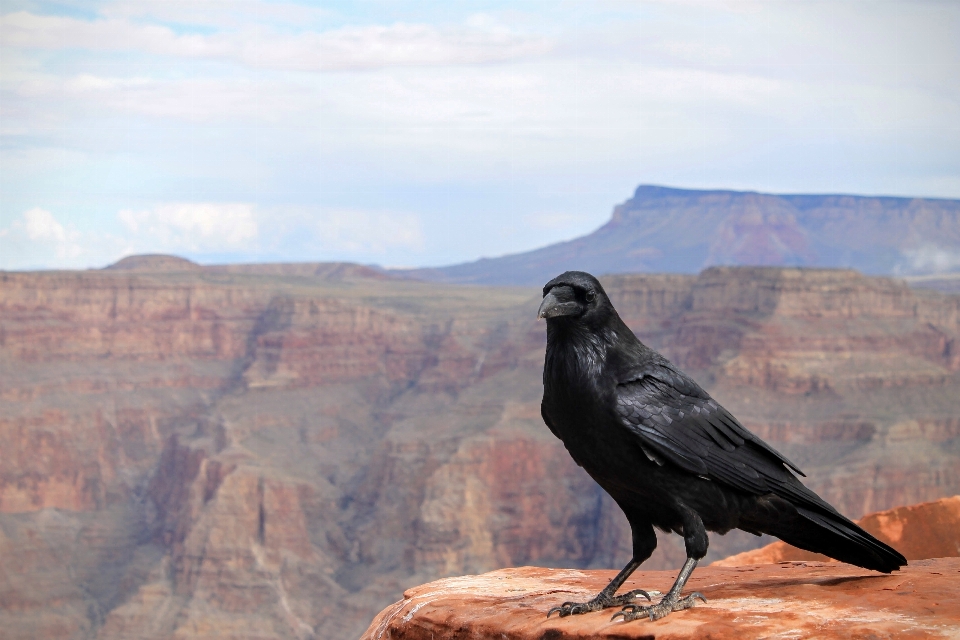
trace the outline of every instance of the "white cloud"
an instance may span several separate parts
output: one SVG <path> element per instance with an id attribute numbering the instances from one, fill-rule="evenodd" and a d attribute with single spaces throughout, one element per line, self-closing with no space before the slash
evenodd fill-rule
<path id="1" fill-rule="evenodd" d="M 203 261 L 205 256 L 246 255 L 251 259 L 342 260 L 375 260 L 396 252 L 417 252 L 424 244 L 420 218 L 416 214 L 383 210 L 309 208 L 292 206 L 257 207 L 247 203 L 164 203 L 145 210 L 120 210 L 118 218 L 124 230 L 125 254 L 146 253 L 173 253 L 190 256 Z"/>
<path id="2" fill-rule="evenodd" d="M 71 49 L 124 51 L 125 50 L 186 56 L 207 55 L 216 53 L 216 49 L 205 37 L 192 35 L 179 36 L 165 26 L 137 24 L 120 19 L 85 20 L 51 15 L 39 15 L 23 11 L 3 15 L 0 21 L 0 35 L 6 47 L 29 49 Z"/>
<path id="3" fill-rule="evenodd" d="M 92 51 L 133 51 L 165 56 L 188 58 L 226 59 L 254 68 L 311 71 L 353 70 L 400 66 L 460 65 L 501 62 L 546 54 L 554 47 L 554 40 L 544 36 L 519 32 L 489 20 L 473 20 L 464 25 L 445 26 L 399 23 L 388 25 L 349 26 L 326 31 L 305 31 L 293 33 L 271 29 L 250 21 L 235 29 L 206 34 L 178 34 L 168 27 L 134 22 L 124 18 L 88 20 L 35 14 L 21 11 L 5 15 L 0 22 L 0 38 L 6 47 L 26 49 L 82 49 Z"/>
<path id="4" fill-rule="evenodd" d="M 902 263 L 895 268 L 895 272 L 899 274 L 922 273 L 942 273 L 960 269 L 960 248 L 946 248 L 931 244 L 926 244 L 915 249 L 910 249 L 902 251 L 907 263 Z"/>
<path id="5" fill-rule="evenodd" d="M 65 228 L 54 217 L 49 211 L 37 207 L 24 212 L 22 224 L 28 238 L 34 241 L 51 241 L 59 244 L 67 242 L 67 234 Z"/>
<path id="6" fill-rule="evenodd" d="M 126 231 L 131 253 L 160 252 L 199 253 L 213 253 L 243 250 L 255 250 L 259 231 L 252 204 L 240 203 L 171 203 L 158 205 L 152 209 L 137 211 L 126 209 L 117 214 Z"/>
<path id="7" fill-rule="evenodd" d="M 96 249 L 91 243 L 87 242 L 81 233 L 73 227 L 64 225 L 48 210 L 39 207 L 35 207 L 26 211 L 20 216 L 14 219 L 8 227 L 0 229 L 0 269 L 13 269 L 50 267 L 73 268 L 89 266 Z"/>
<path id="8" fill-rule="evenodd" d="M 26 211 L 6 228 L 0 230 L 0 268 L 11 269 L 101 267 L 125 255 L 144 253 L 164 253 L 201 255 L 242 251 L 256 254 L 259 247 L 259 229 L 253 205 L 230 203 L 166 203 L 144 210 L 122 209 L 117 215 L 121 232 L 83 232 L 71 226 L 62 224 L 50 211 L 37 207 Z"/>
<path id="9" fill-rule="evenodd" d="M 318 26 L 325 20 L 335 17 L 336 12 L 319 7 L 287 2 L 259 2 L 248 0 L 217 0 L 213 2 L 132 2 L 121 0 L 103 4 L 101 13 L 104 17 L 130 19 L 136 22 L 156 21 L 223 29 L 235 28 L 253 22 L 287 28 L 302 28 Z"/>
<path id="10" fill-rule="evenodd" d="M 421 24 L 397 24 L 386 26 L 347 27 L 322 34 L 319 40 L 319 61 L 325 70 L 367 69 L 394 66 L 456 65 L 501 62 L 546 54 L 554 47 L 554 41 L 546 37 L 520 33 L 488 21 L 474 18 L 468 26 L 443 28 Z"/>
<path id="11" fill-rule="evenodd" d="M 69 77 L 35 73 L 7 79 L 5 83 L 10 97 L 8 104 L 20 107 L 3 130 L 12 132 L 17 125 L 21 131 L 29 126 L 42 129 L 44 123 L 58 123 L 64 120 L 101 117 L 111 112 L 140 117 L 175 119 L 190 122 L 215 120 L 220 121 L 242 119 L 270 122 L 284 121 L 292 114 L 316 111 L 319 107 L 319 86 L 271 79 L 252 80 L 245 78 L 188 78 L 166 79 L 150 77 L 111 77 L 85 73 Z"/>
<path id="12" fill-rule="evenodd" d="M 554 46 L 569 35 L 547 37 L 505 25 L 487 16 L 471 16 L 458 25 L 400 23 L 343 27 L 325 31 L 276 32 L 248 21 L 210 34 L 177 35 L 173 30 L 124 16 L 123 5 L 112 5 L 107 18 L 86 20 L 17 12 L 3 18 L 5 46 L 102 48 L 148 51 L 171 56 L 234 60 L 256 68 L 339 71 L 322 74 L 251 73 L 151 74 L 147 65 L 130 76 L 108 76 L 113 64 L 65 76 L 32 72 L 7 74 L 6 129 L 50 131 L 49 122 L 98 117 L 106 111 L 191 122 L 238 120 L 280 123 L 289 129 L 269 143 L 294 148 L 308 140 L 327 155 L 381 157 L 399 172 L 437 177 L 474 171 L 489 163 L 536 170 L 570 162 L 620 161 L 638 157 L 670 161 L 696 153 L 701 161 L 710 161 L 707 150 L 781 134 L 807 139 L 840 131 L 851 137 L 867 126 L 879 137 L 906 126 L 935 129 L 960 118 L 960 103 L 940 81 L 934 91 L 900 86 L 892 100 L 887 88 L 840 79 L 836 73 L 857 74 L 848 64 L 827 65 L 819 52 L 837 44 L 815 29 L 815 11 L 764 11 L 730 23 L 729 29 L 685 30 L 672 23 L 647 25 L 626 21 L 613 27 L 615 47 L 638 49 L 618 58 L 603 47 L 611 32 L 596 28 L 561 51 Z M 785 18 L 796 19 L 790 30 L 828 40 L 813 48 L 788 36 Z M 65 136 L 83 136 L 84 127 L 71 127 Z M 483 63 L 510 61 L 492 71 Z M 87 144 L 103 144 L 101 136 L 91 136 Z M 166 68 L 187 70 L 173 59 Z M 785 51 L 789 64 L 776 63 Z M 916 55 L 907 66 L 919 69 Z M 798 129 L 814 126 L 813 136 Z M 766 49 L 755 44 L 758 32 Z"/>

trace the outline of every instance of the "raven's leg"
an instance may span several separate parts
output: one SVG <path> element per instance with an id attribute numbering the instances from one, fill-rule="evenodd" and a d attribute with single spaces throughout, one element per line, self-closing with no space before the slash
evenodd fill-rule
<path id="1" fill-rule="evenodd" d="M 631 520 L 633 547 L 633 558 L 599 594 L 589 601 L 583 603 L 567 602 L 548 611 L 547 618 L 556 611 L 562 617 L 574 614 L 579 614 L 600 610 L 604 608 L 632 604 L 639 595 L 651 600 L 649 594 L 641 589 L 637 589 L 617 596 L 616 592 L 641 563 L 651 556 L 658 543 L 652 526 L 648 523 L 639 524 Z"/>
<path id="2" fill-rule="evenodd" d="M 695 592 L 681 599 L 680 593 L 698 563 L 698 559 L 688 557 L 683 566 L 674 584 L 668 593 L 656 605 L 644 606 L 632 604 L 624 605 L 623 610 L 613 615 L 612 621 L 621 616 L 626 622 L 642 617 L 647 617 L 651 620 L 656 620 L 664 617 L 673 611 L 677 611 L 693 607 L 698 598 L 706 603 L 706 599 L 700 592 Z"/>
<path id="3" fill-rule="evenodd" d="M 683 527 L 687 558 L 670 590 L 656 605 L 646 606 L 631 604 L 624 606 L 622 611 L 614 615 L 612 619 L 622 616 L 625 622 L 647 616 L 651 620 L 660 619 L 672 612 L 694 607 L 697 598 L 706 603 L 706 599 L 700 592 L 695 592 L 685 597 L 680 597 L 681 591 L 698 563 L 706 554 L 708 546 L 707 534 L 700 517 L 693 511 L 684 507 L 682 511 Z"/>

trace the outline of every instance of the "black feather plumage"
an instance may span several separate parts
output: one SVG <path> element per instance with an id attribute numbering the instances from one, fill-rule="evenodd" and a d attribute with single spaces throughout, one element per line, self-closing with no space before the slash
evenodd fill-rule
<path id="1" fill-rule="evenodd" d="M 633 531 L 634 558 L 614 581 L 589 603 L 568 603 L 558 609 L 563 616 L 627 603 L 626 619 L 647 615 L 656 618 L 693 605 L 694 595 L 681 599 L 680 591 L 696 564 L 707 552 L 706 530 L 724 533 L 734 528 L 774 535 L 793 545 L 869 569 L 890 573 L 907 563 L 902 555 L 857 526 L 799 481 L 800 468 L 746 428 L 689 377 L 656 352 L 640 342 L 619 317 L 597 280 L 584 272 L 566 272 L 546 285 L 539 314 L 547 319 L 547 343 L 541 411 L 545 423 L 564 444 L 574 459 L 612 496 L 625 513 Z M 629 574 L 654 551 L 656 540 L 652 527 L 680 533 L 685 538 L 688 560 L 671 592 L 657 605 L 641 608 L 614 594 Z"/>

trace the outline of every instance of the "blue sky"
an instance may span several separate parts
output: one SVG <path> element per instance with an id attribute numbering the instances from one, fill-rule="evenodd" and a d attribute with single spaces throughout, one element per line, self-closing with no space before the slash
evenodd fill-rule
<path id="1" fill-rule="evenodd" d="M 132 253 L 173 253 L 204 262 L 346 260 L 394 266 L 441 265 L 524 250 L 584 234 L 600 226 L 641 181 L 680 187 L 960 197 L 960 3 L 911 1 L 739 2 L 680 0 L 657 2 L 417 2 L 285 3 L 248 0 L 100 2 L 0 0 L 0 269 L 100 267 Z"/>

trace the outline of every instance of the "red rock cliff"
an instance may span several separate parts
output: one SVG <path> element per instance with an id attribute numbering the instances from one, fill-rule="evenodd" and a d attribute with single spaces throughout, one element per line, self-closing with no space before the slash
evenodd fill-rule
<path id="1" fill-rule="evenodd" d="M 426 285 L 343 268 L 209 270 L 166 264 L 162 269 L 0 274 L 0 443 L 0 626 L 10 638 L 356 637 L 375 613 L 410 586 L 445 576 L 522 564 L 587 567 L 619 567 L 629 553 L 629 533 L 621 514 L 572 461 L 538 418 L 544 328 L 533 320 L 538 291 Z M 960 493 L 957 363 L 957 297 L 912 291 L 900 283 L 846 272 L 764 269 L 715 269 L 698 276 L 611 276 L 606 285 L 631 327 L 695 375 L 742 420 L 803 466 L 814 488 L 850 516 Z M 765 541 L 734 535 L 713 539 L 710 560 L 755 547 Z M 675 537 L 664 537 L 650 568 L 676 568 L 683 554 Z"/>

